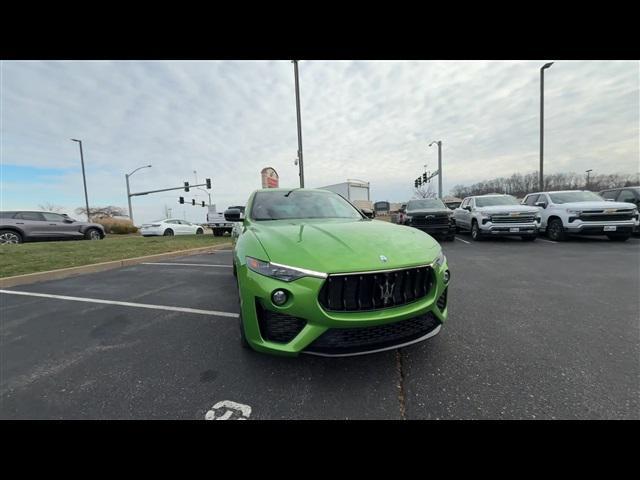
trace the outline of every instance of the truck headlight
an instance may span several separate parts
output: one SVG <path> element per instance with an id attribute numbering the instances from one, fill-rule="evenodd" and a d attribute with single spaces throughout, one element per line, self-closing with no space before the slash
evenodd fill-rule
<path id="1" fill-rule="evenodd" d="M 327 274 L 325 273 L 288 266 L 275 263 L 262 261 L 252 257 L 246 256 L 247 267 L 251 270 L 262 275 L 284 281 L 289 282 L 305 277 L 327 278 Z"/>
<path id="2" fill-rule="evenodd" d="M 446 261 L 446 257 L 443 251 L 441 249 L 434 263 L 438 269 L 442 267 Z"/>
<path id="3" fill-rule="evenodd" d="M 579 216 L 582 212 L 581 210 L 573 209 L 567 209 L 567 213 L 577 215 Z"/>

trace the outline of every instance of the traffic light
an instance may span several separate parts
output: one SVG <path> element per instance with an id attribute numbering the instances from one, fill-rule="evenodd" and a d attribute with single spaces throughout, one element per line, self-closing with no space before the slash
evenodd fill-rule
<path id="1" fill-rule="evenodd" d="M 427 181 L 427 174 L 425 173 L 423 173 L 422 180 L 423 178 L 423 183 L 426 183 Z"/>
<path id="2" fill-rule="evenodd" d="M 192 199 L 192 204 L 194 207 L 196 202 L 195 199 Z"/>
<path id="3" fill-rule="evenodd" d="M 211 189 L 211 180 L 210 178 L 206 178 L 206 187 L 207 189 Z"/>
<path id="4" fill-rule="evenodd" d="M 417 178 L 415 181 L 414 179 L 415 188 L 418 188 L 418 183 Z"/>
<path id="5" fill-rule="evenodd" d="M 422 178 L 420 177 L 418 177 L 417 181 L 419 186 L 423 185 L 422 184 Z"/>
<path id="6" fill-rule="evenodd" d="M 205 207 L 205 201 L 202 201 L 202 207 Z"/>
<path id="7" fill-rule="evenodd" d="M 185 192 L 189 192 L 189 182 L 186 182 L 185 180 L 184 184 L 184 188 Z"/>
<path id="8" fill-rule="evenodd" d="M 185 203 L 184 201 L 184 197 L 179 197 L 179 202 L 180 204 L 184 204 Z"/>

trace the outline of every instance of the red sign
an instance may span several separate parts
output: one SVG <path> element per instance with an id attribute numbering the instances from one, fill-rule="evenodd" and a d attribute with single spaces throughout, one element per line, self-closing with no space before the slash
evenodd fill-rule
<path id="1" fill-rule="evenodd" d="M 262 188 L 279 188 L 279 177 L 276 171 L 271 167 L 266 167 L 261 171 L 262 183 Z"/>

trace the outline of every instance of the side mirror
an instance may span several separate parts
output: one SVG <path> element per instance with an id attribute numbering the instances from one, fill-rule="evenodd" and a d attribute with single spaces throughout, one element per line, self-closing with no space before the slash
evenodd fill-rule
<path id="1" fill-rule="evenodd" d="M 226 221 L 233 222 L 239 222 L 243 220 L 244 216 L 242 212 L 238 209 L 227 209 L 224 213 L 224 217 Z"/>
<path id="2" fill-rule="evenodd" d="M 367 217 L 371 219 L 375 217 L 374 211 L 366 208 L 363 208 L 359 210 Z"/>
<path id="3" fill-rule="evenodd" d="M 470 212 L 471 210 L 471 206 L 466 206 L 462 208 Z"/>
<path id="4" fill-rule="evenodd" d="M 69 218 L 66 218 L 62 221 L 65 223 L 74 223 L 74 220 L 73 220 Z"/>
<path id="5" fill-rule="evenodd" d="M 547 205 L 547 203 L 545 202 L 537 202 L 533 205 L 539 207 L 546 209 Z"/>

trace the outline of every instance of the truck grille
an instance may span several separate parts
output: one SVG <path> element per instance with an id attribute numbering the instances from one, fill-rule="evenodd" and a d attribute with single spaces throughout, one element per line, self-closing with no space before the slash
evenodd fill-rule
<path id="1" fill-rule="evenodd" d="M 494 223 L 532 223 L 536 215 L 528 214 L 526 215 L 511 216 L 505 215 L 492 215 L 490 220 Z"/>
<path id="2" fill-rule="evenodd" d="M 256 301 L 256 309 L 258 316 L 258 321 L 261 335 L 264 340 L 282 343 L 288 343 L 296 337 L 304 327 L 306 323 L 304 319 L 277 312 L 273 312 L 262 307 L 258 301 Z"/>
<path id="3" fill-rule="evenodd" d="M 449 225 L 449 215 L 436 215 L 434 216 L 422 216 L 412 217 L 411 224 L 416 226 L 439 225 Z"/>
<path id="4" fill-rule="evenodd" d="M 329 275 L 319 294 L 319 302 L 324 309 L 330 311 L 366 311 L 398 306 L 413 302 L 428 295 L 434 282 L 433 272 L 430 266 L 423 266 L 384 272 L 386 271 L 337 275 Z"/>
<path id="5" fill-rule="evenodd" d="M 304 351 L 308 353 L 333 354 L 350 354 L 392 347 L 415 340 L 426 335 L 435 329 L 440 323 L 434 315 L 429 313 L 405 320 L 383 325 L 368 327 L 344 328 L 333 328 L 328 330 L 308 346 Z"/>
<path id="6" fill-rule="evenodd" d="M 579 217 L 583 221 L 589 222 L 590 221 L 604 222 L 609 221 L 623 221 L 632 219 L 632 210 L 628 209 L 618 210 L 612 213 L 605 213 L 601 210 L 595 211 L 583 211 Z"/>

